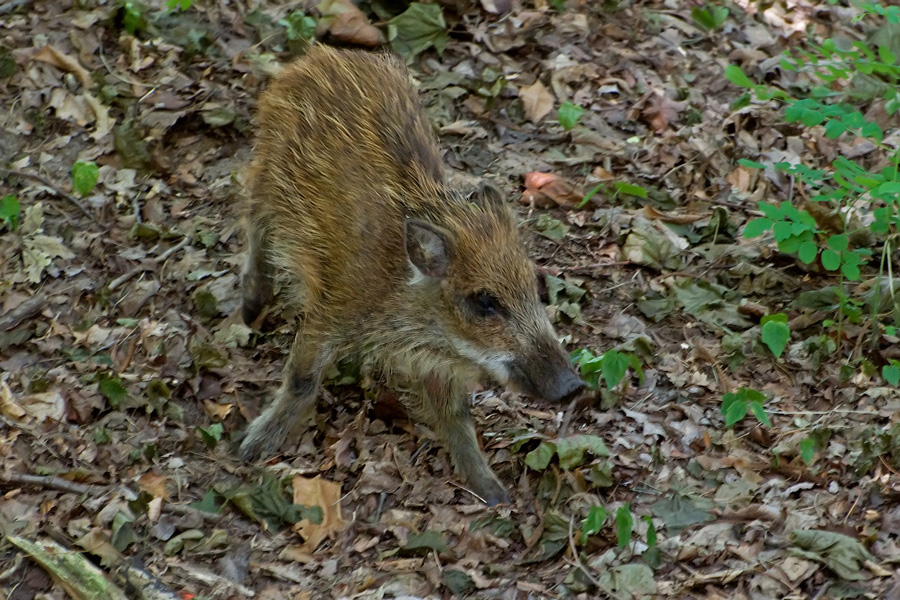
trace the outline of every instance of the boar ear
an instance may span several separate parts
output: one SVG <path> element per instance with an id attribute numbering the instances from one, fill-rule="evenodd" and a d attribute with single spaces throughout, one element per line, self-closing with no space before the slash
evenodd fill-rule
<path id="1" fill-rule="evenodd" d="M 449 263 L 449 251 L 446 233 L 433 225 L 417 219 L 407 219 L 405 223 L 405 249 L 410 263 L 423 275 L 435 278 L 441 278 L 445 276 Z"/>
<path id="2" fill-rule="evenodd" d="M 494 183 L 487 180 L 481 180 L 475 189 L 473 199 L 476 202 L 487 208 L 493 206 L 495 207 L 502 206 L 504 201 L 504 193 Z"/>

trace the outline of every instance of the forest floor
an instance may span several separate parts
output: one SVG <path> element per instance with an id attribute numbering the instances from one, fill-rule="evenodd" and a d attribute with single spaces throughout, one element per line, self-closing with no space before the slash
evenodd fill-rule
<path id="1" fill-rule="evenodd" d="M 784 173 L 741 166 L 737 160 L 799 162 L 826 169 L 838 154 L 883 162 L 876 149 L 784 122 L 778 103 L 738 102 L 743 92 L 722 75 L 728 64 L 785 91 L 803 88 L 804 74 L 783 70 L 778 58 L 784 50 L 827 38 L 864 39 L 880 24 L 840 5 L 811 1 L 735 2 L 715 27 L 704 29 L 691 2 L 449 0 L 440 4 L 446 32 L 430 8 L 391 22 L 418 82 L 450 167 L 498 181 L 517 210 L 529 251 L 547 277 L 548 304 L 568 350 L 630 352 L 642 368 L 572 406 L 557 406 L 491 388 L 473 394 L 473 410 L 490 463 L 515 498 L 511 505 L 488 509 L 466 491 L 428 431 L 406 419 L 395 397 L 375 379 L 337 372 L 320 397 L 315 426 L 262 466 L 241 464 L 234 443 L 277 386 L 296 322 L 275 312 L 254 332 L 239 317 L 242 234 L 237 215 L 242 167 L 252 149 L 255 101 L 279 62 L 289 60 L 312 25 L 322 42 L 372 47 L 405 3 L 325 0 L 316 8 L 300 2 L 201 0 L 183 10 L 103 0 L 1 1 L 0 9 L 0 196 L 17 200 L 20 214 L 0 226 L 0 537 L 0 588 L 7 599 L 66 598 L 64 587 L 14 545 L 13 541 L 53 542 L 85 556 L 121 585 L 126 565 L 140 564 L 160 585 L 158 598 L 574 598 L 773 599 L 900 598 L 900 476 L 899 392 L 878 375 L 881 365 L 900 357 L 896 339 L 865 320 L 855 323 L 816 293 L 844 284 L 856 298 L 876 284 L 874 265 L 854 284 L 776 250 L 770 235 L 747 240 L 741 233 L 762 201 L 801 203 L 804 189 Z M 746 387 L 762 392 L 765 425 L 752 414 L 727 428 L 722 397 Z M 761 317 L 785 313 L 792 335 L 779 358 L 760 340 Z M 877 98 L 863 107 L 889 134 L 899 125 Z M 309 514 L 291 503 L 320 507 L 322 522 L 296 521 Z M 99 165 L 95 187 L 88 165 L 73 188 L 75 162 Z"/>

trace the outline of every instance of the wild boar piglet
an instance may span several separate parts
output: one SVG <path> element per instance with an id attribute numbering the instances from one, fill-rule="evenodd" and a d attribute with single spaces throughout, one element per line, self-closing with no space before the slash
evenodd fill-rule
<path id="1" fill-rule="evenodd" d="M 455 468 L 471 490 L 490 505 L 508 501 L 508 493 L 489 466 L 479 446 L 467 399 L 474 384 L 490 379 L 527 395 L 560 401 L 576 394 L 583 385 L 561 346 L 538 296 L 535 269 L 520 243 L 515 221 L 498 188 L 487 182 L 461 183 L 446 173 L 436 141 L 405 68 L 391 57 L 316 46 L 304 57 L 284 67 L 259 99 L 259 132 L 248 174 L 244 213 L 248 246 L 243 281 L 243 319 L 252 325 L 273 297 L 273 280 L 287 282 L 287 293 L 301 304 L 303 314 L 285 366 L 283 382 L 272 403 L 250 425 L 239 452 L 245 461 L 275 453 L 311 412 L 326 368 L 336 360 L 349 354 L 378 367 L 390 384 L 397 387 L 411 416 L 429 426 L 447 448 Z"/>

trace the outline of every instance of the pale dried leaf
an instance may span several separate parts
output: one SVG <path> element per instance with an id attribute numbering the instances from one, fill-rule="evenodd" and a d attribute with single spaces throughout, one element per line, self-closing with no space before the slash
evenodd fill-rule
<path id="1" fill-rule="evenodd" d="M 534 123 L 540 122 L 552 111 L 554 103 L 554 97 L 541 81 L 537 80 L 534 84 L 519 89 L 519 97 L 522 102 L 524 111 L 527 118 Z"/>

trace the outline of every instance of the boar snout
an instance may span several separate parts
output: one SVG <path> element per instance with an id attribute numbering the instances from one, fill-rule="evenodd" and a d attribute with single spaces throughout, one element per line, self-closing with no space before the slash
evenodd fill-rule
<path id="1" fill-rule="evenodd" d="M 547 400 L 557 402 L 568 400 L 574 396 L 584 388 L 584 383 L 580 378 L 568 358 L 556 342 L 552 341 L 541 344 L 529 355 L 521 360 L 513 362 L 510 372 L 512 384 L 526 394 Z"/>

